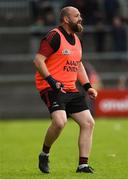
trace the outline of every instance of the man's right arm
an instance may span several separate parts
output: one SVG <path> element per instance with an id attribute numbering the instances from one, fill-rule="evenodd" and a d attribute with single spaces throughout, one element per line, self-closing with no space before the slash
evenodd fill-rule
<path id="1" fill-rule="evenodd" d="M 34 63 L 38 71 L 44 79 L 50 75 L 50 74 L 47 67 L 45 63 L 46 57 L 43 55 L 37 53 L 35 59 L 34 58 Z"/>
<path id="2" fill-rule="evenodd" d="M 59 49 L 60 43 L 60 35 L 55 31 L 51 31 L 41 40 L 40 45 L 40 46 L 37 53 L 35 58 L 34 63 L 38 71 L 44 79 L 48 76 L 50 75 L 50 74 L 47 67 L 45 63 L 45 61 L 50 55 L 54 53 Z"/>

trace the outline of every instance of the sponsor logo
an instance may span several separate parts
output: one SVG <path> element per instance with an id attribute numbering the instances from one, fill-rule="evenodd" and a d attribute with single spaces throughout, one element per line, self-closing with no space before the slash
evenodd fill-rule
<path id="1" fill-rule="evenodd" d="M 80 61 L 68 60 L 67 61 L 64 67 L 63 66 L 63 71 L 72 72 L 78 72 L 78 68 Z"/>
<path id="2" fill-rule="evenodd" d="M 52 107 L 52 108 L 57 107 L 59 107 L 59 104 L 57 102 L 53 102 Z"/>
<path id="3" fill-rule="evenodd" d="M 128 111 L 128 99 L 112 100 L 114 99 L 105 99 L 107 100 L 102 100 L 100 103 L 100 108 L 103 112 L 116 111 L 125 112 L 123 111 Z"/>
<path id="4" fill-rule="evenodd" d="M 64 49 L 62 52 L 62 54 L 67 55 L 71 54 L 71 51 L 68 49 Z"/>

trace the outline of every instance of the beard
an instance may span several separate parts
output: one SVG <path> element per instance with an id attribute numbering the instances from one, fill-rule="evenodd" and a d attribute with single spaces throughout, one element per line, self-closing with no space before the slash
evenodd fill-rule
<path id="1" fill-rule="evenodd" d="M 70 19 L 69 24 L 69 25 L 72 31 L 75 32 L 82 32 L 83 31 L 83 27 L 81 23 L 73 23 Z"/>

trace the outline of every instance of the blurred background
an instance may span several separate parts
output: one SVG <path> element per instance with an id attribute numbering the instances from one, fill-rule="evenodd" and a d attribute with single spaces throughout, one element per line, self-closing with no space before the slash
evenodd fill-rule
<path id="1" fill-rule="evenodd" d="M 84 32 L 79 35 L 83 45 L 83 61 L 85 64 L 90 80 L 93 85 L 99 92 L 96 102 L 89 102 L 93 115 L 98 117 L 105 116 L 109 117 L 114 116 L 118 117 L 123 116 L 128 117 L 128 0 L 0 0 L 0 119 L 23 118 L 38 118 L 49 117 L 48 112 L 45 106 L 41 100 L 35 87 L 34 77 L 35 71 L 33 61 L 41 39 L 48 31 L 58 25 L 60 9 L 65 6 L 70 5 L 77 7 L 80 11 L 82 15 L 84 27 Z"/>

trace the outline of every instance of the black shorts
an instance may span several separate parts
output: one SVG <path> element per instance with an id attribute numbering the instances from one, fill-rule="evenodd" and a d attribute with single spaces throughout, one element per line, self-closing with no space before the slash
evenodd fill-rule
<path id="1" fill-rule="evenodd" d="M 41 91 L 40 94 L 42 100 L 44 101 L 48 108 L 50 113 L 51 113 L 57 110 L 65 110 L 67 114 L 68 115 L 74 113 L 80 112 L 84 110 L 87 110 L 88 108 L 85 98 L 85 96 L 79 92 L 69 92 L 65 93 L 59 92 L 58 94 L 56 93 L 52 90 L 48 90 L 44 91 Z"/>

